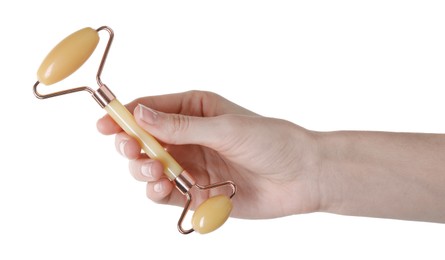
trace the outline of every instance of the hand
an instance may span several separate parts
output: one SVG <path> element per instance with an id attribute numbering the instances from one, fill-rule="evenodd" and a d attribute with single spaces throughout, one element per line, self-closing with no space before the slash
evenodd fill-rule
<path id="1" fill-rule="evenodd" d="M 234 206 L 232 216 L 243 218 L 269 218 L 317 211 L 322 207 L 318 181 L 318 167 L 316 135 L 309 131 L 287 121 L 260 116 L 229 101 L 213 93 L 196 91 L 183 93 L 140 98 L 127 105 L 128 110 L 133 111 L 139 125 L 158 139 L 183 168 L 193 175 L 198 183 L 204 185 L 221 181 L 232 180 L 237 184 L 238 190 L 233 200 Z M 104 134 L 116 134 L 116 148 L 130 160 L 130 172 L 137 180 L 147 182 L 147 197 L 156 202 L 175 205 L 184 205 L 185 198 L 163 174 L 163 168 L 160 162 L 149 158 L 140 152 L 141 148 L 135 140 L 129 136 L 108 116 L 104 116 L 97 123 L 99 131 Z M 207 192 L 192 192 L 193 200 L 192 209 L 213 194 Z"/>

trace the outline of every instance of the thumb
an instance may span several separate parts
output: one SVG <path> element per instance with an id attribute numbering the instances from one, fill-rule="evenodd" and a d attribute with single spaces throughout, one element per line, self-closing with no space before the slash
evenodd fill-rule
<path id="1" fill-rule="evenodd" d="M 170 114 L 157 111 L 140 104 L 134 109 L 134 115 L 137 123 L 145 130 L 163 142 L 170 144 L 182 145 L 183 144 L 196 144 L 214 148 L 220 147 L 225 141 L 225 136 L 230 136 L 230 128 L 224 122 L 224 116 L 214 117 L 197 117 L 178 114 Z"/>

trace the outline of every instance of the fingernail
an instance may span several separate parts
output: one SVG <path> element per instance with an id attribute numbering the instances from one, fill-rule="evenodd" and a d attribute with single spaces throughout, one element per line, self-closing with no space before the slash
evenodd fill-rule
<path id="1" fill-rule="evenodd" d="M 144 163 L 141 167 L 141 171 L 142 175 L 146 177 L 153 178 L 153 175 L 151 169 L 152 164 L 150 163 Z"/>
<path id="2" fill-rule="evenodd" d="M 119 151 L 122 156 L 126 157 L 125 148 L 125 147 L 128 142 L 128 140 L 122 140 L 119 144 Z"/>
<path id="3" fill-rule="evenodd" d="M 162 192 L 163 188 L 163 187 L 162 183 L 156 183 L 154 186 L 154 191 L 158 193 Z"/>
<path id="4" fill-rule="evenodd" d="M 154 124 L 158 117 L 158 113 L 152 109 L 141 104 L 139 104 L 139 118 L 143 121 L 149 124 Z"/>

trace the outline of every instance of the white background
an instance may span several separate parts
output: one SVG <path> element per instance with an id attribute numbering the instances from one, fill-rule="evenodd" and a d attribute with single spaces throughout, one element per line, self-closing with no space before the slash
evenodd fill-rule
<path id="1" fill-rule="evenodd" d="M 145 198 L 145 185 L 133 180 L 128 173 L 127 161 L 114 150 L 114 138 L 98 134 L 95 123 L 104 113 L 86 93 L 40 101 L 31 94 L 37 68 L 50 49 L 66 36 L 81 28 L 107 25 L 113 28 L 116 35 L 102 78 L 124 104 L 140 96 L 179 92 L 195 89 L 214 91 L 247 108 L 266 116 L 283 118 L 313 130 L 368 130 L 445 133 L 443 91 L 445 80 L 445 6 L 441 1 L 112 1 L 42 1 L 1 1 L 0 6 L 0 75 L 2 81 L 0 183 L 0 259 L 157 259 L 161 257 L 171 259 L 226 259 L 230 257 L 238 259 L 444 259 L 445 225 L 341 216 L 318 213 L 267 220 L 249 220 L 231 219 L 218 231 L 205 236 L 197 234 L 183 236 L 175 229 L 181 208 L 155 204 Z M 53 89 L 85 85 L 95 87 L 94 76 L 101 51 L 97 51 L 86 65 L 74 75 L 57 85 Z"/>

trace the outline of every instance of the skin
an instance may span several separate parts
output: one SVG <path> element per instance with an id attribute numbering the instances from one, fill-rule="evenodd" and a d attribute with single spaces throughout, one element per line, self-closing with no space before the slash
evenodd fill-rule
<path id="1" fill-rule="evenodd" d="M 201 184 L 205 184 L 228 180 L 234 181 L 239 188 L 233 200 L 234 208 L 231 216 L 250 219 L 267 218 L 314 212 L 326 212 L 349 215 L 438 222 L 445 223 L 445 135 L 433 134 L 340 131 L 324 133 L 308 130 L 286 120 L 263 117 L 233 103 L 214 93 L 197 91 L 139 98 L 128 104 L 128 109 L 133 112 L 139 125 L 159 140 L 180 164 Z M 124 132 L 107 114 L 97 122 L 98 131 L 107 135 L 116 135 L 116 149 L 129 160 L 129 169 L 134 178 L 147 183 L 147 197 L 155 202 L 173 205 L 184 205 L 184 197 L 163 174 L 161 163 L 142 154 L 138 143 Z M 194 198 L 193 209 L 214 193 L 191 191 Z"/>

